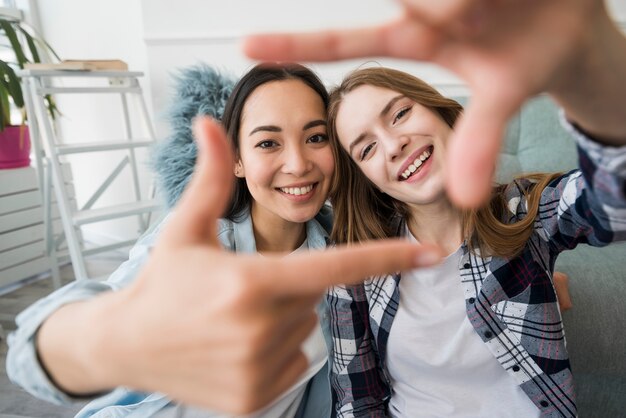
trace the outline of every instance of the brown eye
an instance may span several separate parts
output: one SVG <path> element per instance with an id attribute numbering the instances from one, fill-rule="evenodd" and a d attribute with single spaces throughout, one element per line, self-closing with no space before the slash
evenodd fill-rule
<path id="1" fill-rule="evenodd" d="M 395 124 L 396 123 L 402 118 L 411 110 L 411 106 L 409 106 L 399 111 L 394 118 L 394 119 L 393 123 Z"/>
<path id="2" fill-rule="evenodd" d="M 257 149 L 258 148 L 265 149 L 270 149 L 275 147 L 279 145 L 274 141 L 272 140 L 264 140 L 256 144 Z"/>
<path id="3" fill-rule="evenodd" d="M 360 161 L 363 161 L 367 156 L 373 148 L 376 143 L 374 142 L 369 144 L 362 150 L 360 157 Z"/>
<path id="4" fill-rule="evenodd" d="M 308 138 L 307 142 L 316 144 L 323 143 L 328 141 L 328 136 L 323 134 L 317 134 Z"/>

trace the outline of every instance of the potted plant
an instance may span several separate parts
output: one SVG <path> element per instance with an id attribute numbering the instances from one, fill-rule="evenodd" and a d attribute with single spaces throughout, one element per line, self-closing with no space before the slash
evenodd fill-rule
<path id="1" fill-rule="evenodd" d="M 58 59 L 57 55 L 47 43 L 40 38 L 34 36 L 24 28 L 21 22 L 0 16 L 0 36 L 5 35 L 16 58 L 16 62 L 7 62 L 0 59 L 0 169 L 23 167 L 30 165 L 30 140 L 28 128 L 25 124 L 27 117 L 24 105 L 24 98 L 19 78 L 15 72 L 14 66 L 22 69 L 26 63 L 33 62 L 40 63 L 41 59 L 40 51 L 50 52 Z M 47 96 L 45 100 L 48 111 L 53 119 L 57 113 L 57 109 L 52 97 Z M 11 119 L 11 111 L 13 105 L 21 112 L 21 124 L 13 125 Z M 23 48 L 23 44 L 27 44 L 28 48 Z"/>

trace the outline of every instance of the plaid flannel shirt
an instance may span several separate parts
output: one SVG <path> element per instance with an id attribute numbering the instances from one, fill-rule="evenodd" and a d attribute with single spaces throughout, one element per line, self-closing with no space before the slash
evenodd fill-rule
<path id="1" fill-rule="evenodd" d="M 599 246 L 626 239 L 626 147 L 606 147 L 592 141 L 566 123 L 578 143 L 580 169 L 568 173 L 552 181 L 542 192 L 539 210 L 531 237 L 520 255 L 511 259 L 484 257 L 469 252 L 465 243 L 459 267 L 465 298 L 464 303 L 468 319 L 489 350 L 539 409 L 542 417 L 574 417 L 577 413 L 572 375 L 565 340 L 561 316 L 552 282 L 553 267 L 558 254 L 581 243 Z M 361 285 L 336 287 L 328 293 L 333 341 L 331 380 L 334 404 L 339 417 L 385 417 L 391 390 L 386 368 L 386 352 L 389 333 L 399 302 L 398 286 L 401 275 L 397 274 L 372 278 Z M 508 223 L 525 217 L 527 207 L 522 191 L 531 184 L 529 180 L 517 180 L 504 188 L 509 210 Z M 401 221 L 397 231 L 404 231 Z"/>

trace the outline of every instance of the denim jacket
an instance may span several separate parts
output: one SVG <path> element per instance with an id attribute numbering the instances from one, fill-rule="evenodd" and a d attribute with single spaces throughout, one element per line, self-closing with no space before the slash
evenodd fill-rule
<path id="1" fill-rule="evenodd" d="M 9 349 L 7 357 L 6 371 L 10 379 L 36 397 L 57 404 L 68 404 L 85 399 L 75 399 L 60 390 L 49 379 L 39 363 L 34 342 L 37 330 L 46 319 L 63 305 L 92 298 L 104 292 L 121 289 L 131 283 L 145 264 L 162 228 L 167 222 L 169 215 L 143 236 L 130 251 L 129 258 L 105 281 L 81 280 L 67 285 L 35 303 L 17 316 L 16 321 L 18 328 L 8 336 Z M 172 403 L 165 395 L 158 393 L 143 393 L 119 387 L 108 393 L 94 399 L 79 412 L 75 417 L 105 417 L 109 418 L 128 417 L 145 417 L 153 415 Z M 330 392 L 328 376 L 328 365 L 326 365 L 310 380 L 296 417 L 316 418 L 330 416 Z M 224 248 L 235 252 L 250 253 L 256 252 L 256 247 L 250 214 L 246 213 L 242 220 L 238 222 L 220 219 L 218 229 L 218 239 Z M 328 243 L 328 234 L 332 221 L 332 214 L 329 207 L 324 206 L 316 218 L 306 223 L 308 244 L 309 248 L 324 248 Z M 330 332 L 326 302 L 324 300 L 317 309 L 328 350 L 330 347 Z"/>

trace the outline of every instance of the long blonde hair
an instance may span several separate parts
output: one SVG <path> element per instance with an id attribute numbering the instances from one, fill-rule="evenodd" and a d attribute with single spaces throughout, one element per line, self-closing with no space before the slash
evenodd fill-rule
<path id="1" fill-rule="evenodd" d="M 400 93 L 435 112 L 452 128 L 464 109 L 459 103 L 443 96 L 431 86 L 412 75 L 396 70 L 379 67 L 358 70 L 348 75 L 339 86 L 331 92 L 328 110 L 328 130 L 336 165 L 330 196 L 335 216 L 334 226 L 331 237 L 336 243 L 353 243 L 396 236 L 398 232 L 393 221 L 397 216 L 407 217 L 409 213 L 405 204 L 378 190 L 364 174 L 339 142 L 336 124 L 337 115 L 343 96 L 360 86 L 369 85 L 389 89 Z M 489 202 L 481 209 L 462 211 L 462 234 L 472 251 L 480 250 L 481 255 L 489 255 L 501 257 L 514 257 L 521 252 L 532 234 L 534 220 L 537 214 L 541 192 L 557 174 L 535 174 L 526 176 L 534 185 L 523 191 L 527 200 L 527 215 L 514 223 L 503 222 L 508 209 L 502 186 L 494 188 Z"/>

